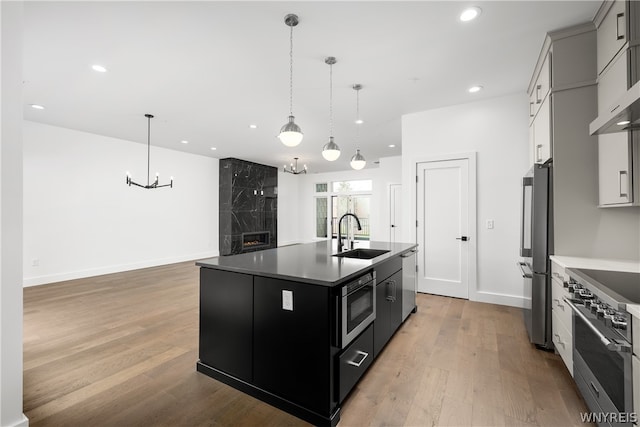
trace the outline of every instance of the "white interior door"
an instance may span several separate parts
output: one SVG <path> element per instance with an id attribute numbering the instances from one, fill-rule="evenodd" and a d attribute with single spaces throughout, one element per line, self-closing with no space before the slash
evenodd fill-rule
<path id="1" fill-rule="evenodd" d="M 420 250 L 418 254 L 418 291 L 423 292 L 468 299 L 469 293 L 469 241 L 473 236 L 469 235 L 470 228 L 469 207 L 469 159 L 456 159 L 421 163 L 417 163 L 417 240 Z"/>
<path id="2" fill-rule="evenodd" d="M 390 242 L 393 243 L 398 242 L 401 235 L 400 224 L 402 216 L 401 209 L 402 205 L 401 184 L 391 184 L 390 187 L 389 197 L 390 213 Z"/>

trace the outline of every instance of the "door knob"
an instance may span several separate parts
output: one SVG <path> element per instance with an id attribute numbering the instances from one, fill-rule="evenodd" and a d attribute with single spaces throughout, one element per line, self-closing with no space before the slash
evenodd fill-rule
<path id="1" fill-rule="evenodd" d="M 468 237 L 466 236 L 463 236 L 456 238 L 456 240 L 468 241 Z"/>
<path id="2" fill-rule="evenodd" d="M 391 224 L 391 227 L 393 228 L 396 226 L 393 224 Z"/>

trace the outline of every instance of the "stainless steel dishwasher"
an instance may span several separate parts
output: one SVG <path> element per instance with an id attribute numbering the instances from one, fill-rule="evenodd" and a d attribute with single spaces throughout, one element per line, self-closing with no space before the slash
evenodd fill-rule
<path id="1" fill-rule="evenodd" d="M 415 312 L 417 310 L 416 301 L 416 284 L 417 279 L 416 272 L 417 261 L 416 259 L 417 249 L 413 249 L 401 255 L 402 259 L 402 321 L 404 322 L 411 312 Z"/>

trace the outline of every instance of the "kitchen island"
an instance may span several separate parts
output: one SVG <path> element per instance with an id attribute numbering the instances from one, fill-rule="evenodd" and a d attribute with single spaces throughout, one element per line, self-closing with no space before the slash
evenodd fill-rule
<path id="1" fill-rule="evenodd" d="M 342 402 L 411 311 L 415 311 L 415 244 L 376 242 L 361 242 L 358 247 L 373 250 L 350 254 L 371 259 L 339 257 L 334 242 L 321 241 L 199 261 L 200 271 L 200 322 L 198 371 L 316 425 L 334 426 L 339 422 Z"/>

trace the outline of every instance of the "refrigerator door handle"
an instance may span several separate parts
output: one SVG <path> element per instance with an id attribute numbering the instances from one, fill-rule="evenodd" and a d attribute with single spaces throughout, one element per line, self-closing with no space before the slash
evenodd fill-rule
<path id="1" fill-rule="evenodd" d="M 528 267 L 528 265 L 526 262 L 520 261 L 516 263 L 519 267 L 521 271 L 523 279 L 524 278 L 531 278 L 533 277 L 532 273 L 526 273 L 523 267 Z"/>

